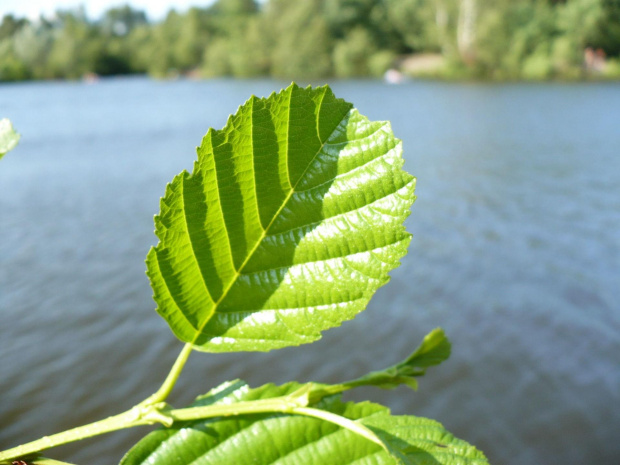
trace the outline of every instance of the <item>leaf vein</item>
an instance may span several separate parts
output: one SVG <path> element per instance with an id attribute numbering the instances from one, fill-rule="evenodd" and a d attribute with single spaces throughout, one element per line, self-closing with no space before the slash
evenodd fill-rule
<path id="1" fill-rule="evenodd" d="M 287 204 L 295 190 L 295 186 L 291 186 L 289 193 L 283 201 L 281 206 L 275 213 L 267 227 L 263 229 L 263 232 L 247 255 L 244 261 L 235 272 L 236 276 L 231 279 L 228 285 L 224 290 L 218 301 L 214 303 L 213 311 L 200 326 L 199 331 L 200 334 L 197 333 L 192 343 L 194 343 L 202 333 L 202 331 L 212 317 L 212 315 L 218 311 L 219 304 L 224 300 L 230 290 L 241 274 L 243 269 L 253 255 L 257 248 L 267 235 L 267 232 Z M 350 108 L 345 115 L 337 125 L 332 132 L 321 145 L 300 176 L 296 184 L 304 177 L 308 169 L 313 163 L 316 158 L 323 149 L 325 143 L 338 129 L 343 120 L 353 111 Z M 287 173 L 290 186 L 290 172 L 288 169 L 288 156 L 290 144 L 290 138 L 288 136 L 290 125 L 290 102 L 292 98 L 292 91 L 291 89 L 289 100 L 288 114 L 289 122 L 287 129 Z M 218 199 L 221 205 L 221 198 L 218 187 L 217 191 L 218 195 Z M 231 248 L 230 239 L 227 231 L 227 237 L 229 244 Z M 214 167 L 216 165 L 214 156 Z M 211 135 L 211 146 L 213 146 L 212 141 Z M 234 267 L 234 259 L 233 261 L 233 269 Z"/>
<path id="2" fill-rule="evenodd" d="M 299 193 L 308 192 L 319 188 L 323 186 L 332 184 L 336 181 L 356 171 L 361 170 L 378 160 L 385 158 L 392 154 L 395 148 L 398 144 L 394 147 L 383 153 L 375 157 L 360 165 L 355 166 L 347 171 L 340 173 L 334 177 L 326 181 L 308 188 L 304 189 L 297 190 L 294 192 Z"/>
<path id="3" fill-rule="evenodd" d="M 319 309 L 322 307 L 326 308 L 336 306 L 340 306 L 343 304 L 349 304 L 361 301 L 365 301 L 368 299 L 364 296 L 359 298 L 327 303 L 328 304 L 320 304 L 301 307 L 292 307 L 264 309 L 265 308 L 241 310 L 235 310 L 220 312 L 221 316 L 236 314 L 245 314 L 250 316 L 256 313 L 273 312 L 302 311 L 300 312 L 313 309 Z"/>
<path id="4" fill-rule="evenodd" d="M 370 202 L 355 208 L 347 211 L 341 212 L 331 216 L 325 217 L 317 221 L 300 225 L 290 229 L 270 234 L 265 235 L 270 238 L 285 235 L 289 233 L 307 228 L 313 228 L 324 222 L 338 218 L 361 210 L 390 197 L 398 195 L 399 191 L 411 184 L 411 181 L 402 187 Z M 395 215 L 383 212 L 381 213 L 397 218 L 401 215 L 395 214 Z"/>
<path id="5" fill-rule="evenodd" d="M 370 253 L 383 250 L 399 244 L 410 239 L 408 236 L 402 238 L 386 244 L 386 245 L 372 249 L 362 250 L 353 253 L 342 255 L 338 255 L 336 256 L 318 260 L 312 260 L 296 263 L 292 265 L 287 265 L 257 270 L 251 272 L 243 273 L 242 276 L 248 276 L 286 269 L 296 266 L 301 266 L 332 261 L 349 258 L 357 254 Z"/>

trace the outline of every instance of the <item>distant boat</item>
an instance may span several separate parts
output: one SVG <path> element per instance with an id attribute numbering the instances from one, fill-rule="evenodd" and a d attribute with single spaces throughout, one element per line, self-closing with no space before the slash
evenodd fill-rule
<path id="1" fill-rule="evenodd" d="M 86 72 L 82 77 L 82 81 L 90 84 L 98 82 L 100 78 L 98 74 L 91 72 Z"/>
<path id="2" fill-rule="evenodd" d="M 386 83 L 391 84 L 400 84 L 403 80 L 403 76 L 401 72 L 395 69 L 388 69 L 384 74 L 383 78 Z"/>

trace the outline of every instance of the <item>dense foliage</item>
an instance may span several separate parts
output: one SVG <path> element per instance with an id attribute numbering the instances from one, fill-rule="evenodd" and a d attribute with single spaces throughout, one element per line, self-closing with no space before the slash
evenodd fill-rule
<path id="1" fill-rule="evenodd" d="M 32 21 L 6 15 L 0 26 L 0 81 L 35 79 L 80 78 L 88 74 L 105 75 L 145 73 L 158 77 L 168 77 L 186 73 L 202 76 L 267 76 L 310 79 L 324 77 L 380 76 L 389 68 L 399 68 L 411 74 L 450 77 L 521 79 L 620 77 L 620 0 L 310 0 L 302 1 L 274 0 L 258 3 L 253 0 L 218 0 L 206 8 L 192 8 L 183 14 L 172 10 L 161 22 L 149 22 L 144 12 L 126 6 L 108 10 L 99 20 L 88 20 L 83 10 L 58 12 L 54 18 Z M 422 58 L 416 61 L 403 59 L 412 55 Z"/>

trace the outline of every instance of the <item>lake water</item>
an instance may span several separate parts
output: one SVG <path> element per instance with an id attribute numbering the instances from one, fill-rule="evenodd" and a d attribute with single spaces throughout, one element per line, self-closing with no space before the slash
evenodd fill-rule
<path id="1" fill-rule="evenodd" d="M 620 84 L 483 85 L 412 82 L 394 87 L 371 81 L 333 82 L 335 94 L 353 102 L 369 118 L 391 120 L 396 135 L 403 139 L 407 169 L 418 177 L 417 199 L 407 224 L 414 235 L 408 256 L 360 317 L 328 332 L 317 344 L 263 354 L 193 355 L 170 400 L 178 407 L 222 381 L 239 377 L 256 386 L 270 381 L 307 380 L 334 382 L 387 366 L 406 356 L 433 327 L 443 326 L 454 344 L 450 361 L 428 372 L 416 394 L 404 388 L 391 392 L 367 389 L 352 398 L 368 398 L 390 405 L 394 411 L 437 418 L 452 432 L 480 447 L 494 464 L 618 465 L 620 452 Z M 280 81 L 157 82 L 138 78 L 85 83 L 31 83 L 0 86 L 0 117 L 10 117 L 22 136 L 19 147 L 0 161 L 0 450 L 110 415 L 135 405 L 158 387 L 182 346 L 155 313 L 143 260 L 154 240 L 152 219 L 166 183 L 182 169 L 190 169 L 199 140 L 210 126 L 218 128 L 252 94 L 264 96 L 287 85 Z M 49 451 L 49 456 L 84 465 L 112 465 L 147 429 L 117 433 Z"/>

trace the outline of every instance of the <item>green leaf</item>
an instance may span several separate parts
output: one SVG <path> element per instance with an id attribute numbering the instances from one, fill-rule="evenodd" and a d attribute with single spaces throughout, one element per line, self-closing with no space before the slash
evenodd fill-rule
<path id="1" fill-rule="evenodd" d="M 159 243 L 147 255 L 147 269 L 160 315 L 165 318 L 176 336 L 203 352 L 262 351 L 319 340 L 322 331 L 341 324 L 363 310 L 376 290 L 389 280 L 388 272 L 397 266 L 411 238 L 402 224 L 414 199 L 414 178 L 402 170 L 401 143 L 394 137 L 388 122 L 371 122 L 346 102 L 336 98 L 328 87 L 302 89 L 294 84 L 267 99 L 251 97 L 221 130 L 210 129 L 202 141 L 192 173 L 182 172 L 168 185 L 155 221 Z"/>
<path id="2" fill-rule="evenodd" d="M 386 389 L 392 389 L 402 384 L 406 384 L 416 391 L 419 384 L 415 378 L 424 375 L 428 367 L 440 364 L 449 358 L 451 350 L 451 345 L 441 328 L 437 328 L 427 335 L 426 335 L 422 343 L 407 359 L 393 366 L 383 370 L 372 372 L 356 380 L 344 384 L 349 388 L 364 385 L 374 385 Z"/>
<path id="3" fill-rule="evenodd" d="M 444 332 L 441 328 L 436 328 L 424 337 L 423 343 L 406 359 L 392 366 L 385 369 L 371 372 L 359 378 L 338 384 L 327 385 L 316 383 L 309 383 L 304 386 L 312 386 L 309 390 L 309 397 L 313 402 L 329 395 L 336 394 L 361 386 L 374 386 L 384 389 L 392 389 L 404 383 L 416 391 L 418 386 L 417 377 L 424 376 L 428 367 L 437 365 L 448 359 L 451 351 L 451 345 Z"/>
<path id="4" fill-rule="evenodd" d="M 7 153 L 15 147 L 20 139 L 20 135 L 14 131 L 11 121 L 5 118 L 0 120 L 0 159 Z"/>
<path id="5" fill-rule="evenodd" d="M 201 465 L 221 463 L 240 465 L 295 464 L 339 465 L 350 464 L 408 464 L 482 465 L 488 463 L 482 453 L 467 443 L 454 437 L 436 421 L 410 416 L 392 416 L 386 407 L 369 402 L 345 403 L 336 395 L 325 398 L 311 407 L 340 416 L 370 429 L 381 445 L 334 423 L 317 418 L 294 414 L 259 414 L 224 417 L 188 422 L 152 432 L 132 448 L 121 461 L 121 465 Z M 234 407 L 235 403 L 290 395 L 303 389 L 303 385 L 292 383 L 281 386 L 267 385 L 252 390 L 241 380 L 224 384 L 197 400 L 193 405 L 200 406 L 222 404 Z"/>

